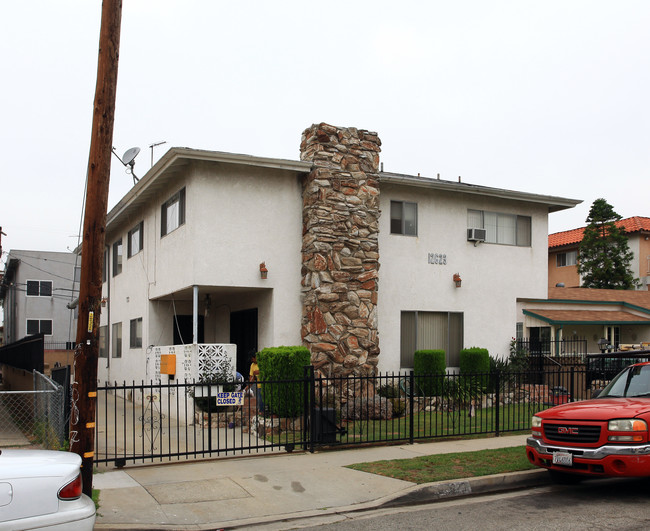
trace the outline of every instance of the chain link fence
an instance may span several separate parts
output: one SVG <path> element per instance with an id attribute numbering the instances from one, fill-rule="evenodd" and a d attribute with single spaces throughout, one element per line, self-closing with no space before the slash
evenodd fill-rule
<path id="1" fill-rule="evenodd" d="M 3 446 L 20 446 L 30 444 L 38 445 L 48 449 L 60 449 L 65 445 L 66 421 L 64 411 L 64 388 L 51 380 L 39 372 L 33 371 L 34 391 L 0 391 L 0 437 L 3 442 Z"/>

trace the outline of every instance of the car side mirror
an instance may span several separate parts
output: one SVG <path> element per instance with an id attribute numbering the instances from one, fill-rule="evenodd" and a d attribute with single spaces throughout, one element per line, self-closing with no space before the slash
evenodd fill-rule
<path id="1" fill-rule="evenodd" d="M 602 389 L 597 389 L 592 392 L 592 398 L 597 398 L 600 394 L 602 391 Z"/>

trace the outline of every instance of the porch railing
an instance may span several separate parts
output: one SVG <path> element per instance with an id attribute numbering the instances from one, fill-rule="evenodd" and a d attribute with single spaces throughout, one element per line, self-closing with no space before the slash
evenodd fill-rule
<path id="1" fill-rule="evenodd" d="M 516 339 L 516 345 L 518 350 L 526 353 L 532 357 L 548 357 L 556 359 L 560 358 L 567 361 L 584 363 L 587 352 L 587 340 L 574 338 L 564 339 Z"/>

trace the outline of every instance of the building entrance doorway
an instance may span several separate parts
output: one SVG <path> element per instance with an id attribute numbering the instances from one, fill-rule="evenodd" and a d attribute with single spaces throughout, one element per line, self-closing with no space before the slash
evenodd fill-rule
<path id="1" fill-rule="evenodd" d="M 248 378 L 250 363 L 249 359 L 251 354 L 258 351 L 258 308 L 244 310 L 230 313 L 230 342 L 237 345 L 237 363 L 236 370 L 246 378 Z"/>

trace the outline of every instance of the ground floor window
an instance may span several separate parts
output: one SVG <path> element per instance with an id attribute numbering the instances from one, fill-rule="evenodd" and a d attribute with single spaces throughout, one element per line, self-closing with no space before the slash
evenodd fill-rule
<path id="1" fill-rule="evenodd" d="M 130 321 L 130 348 L 142 348 L 142 318 L 138 318 Z"/>
<path id="2" fill-rule="evenodd" d="M 447 367 L 459 367 L 459 354 L 463 347 L 463 312 L 436 312 L 414 311 L 402 311 L 401 316 L 401 368 L 413 368 L 414 351 L 426 349 L 443 349 L 446 353 Z"/>
<path id="3" fill-rule="evenodd" d="M 111 352 L 113 358 L 122 358 L 122 322 L 118 323 L 114 323 L 112 326 L 112 335 L 111 339 L 112 349 L 112 354 Z"/>

